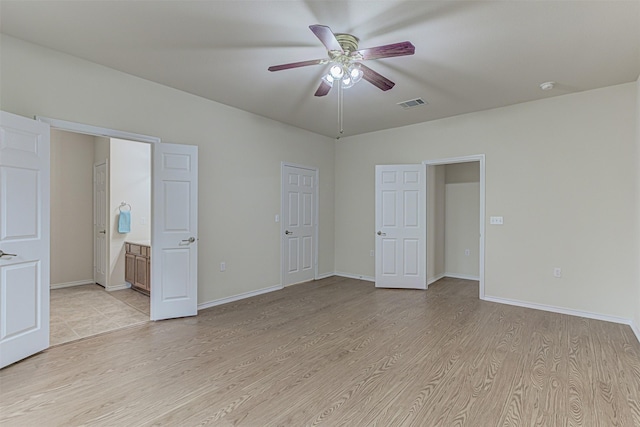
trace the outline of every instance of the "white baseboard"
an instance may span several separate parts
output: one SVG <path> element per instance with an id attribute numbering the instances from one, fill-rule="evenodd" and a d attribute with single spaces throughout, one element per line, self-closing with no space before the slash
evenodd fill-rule
<path id="1" fill-rule="evenodd" d="M 91 284 L 95 284 L 94 280 L 92 279 L 86 279 L 88 280 L 83 280 L 64 283 L 50 284 L 50 289 L 58 289 L 72 287 L 86 285 Z"/>
<path id="2" fill-rule="evenodd" d="M 120 290 L 127 289 L 131 288 L 131 285 L 129 283 L 125 282 L 126 283 L 105 287 L 105 290 L 110 292 Z"/>
<path id="3" fill-rule="evenodd" d="M 462 274 L 450 273 L 444 273 L 443 277 L 448 277 L 458 279 L 469 280 L 478 281 L 480 280 L 479 276 L 466 275 Z"/>
<path id="4" fill-rule="evenodd" d="M 639 342 L 640 342 L 640 329 L 639 325 L 634 322 L 631 322 L 630 325 L 635 335 Z"/>
<path id="5" fill-rule="evenodd" d="M 633 328 L 631 320 L 607 315 L 576 310 L 560 307 L 548 305 L 527 302 L 490 296 L 485 296 L 483 300 L 491 302 L 517 306 L 539 310 L 574 316 L 610 322 L 620 324 L 624 324 L 629 325 Z"/>
<path id="6" fill-rule="evenodd" d="M 319 280 L 331 277 L 337 275 L 333 272 L 328 272 L 330 273 L 324 273 L 317 276 L 315 280 Z"/>
<path id="7" fill-rule="evenodd" d="M 429 278 L 427 282 L 427 287 L 431 284 L 445 277 L 445 275 L 443 274 L 436 276 L 432 278 Z"/>
<path id="8" fill-rule="evenodd" d="M 198 310 L 202 310 L 208 308 L 244 299 L 275 291 L 282 290 L 283 286 L 281 284 L 269 287 L 232 296 L 223 298 L 216 300 L 199 304 L 198 305 Z"/>
<path id="9" fill-rule="evenodd" d="M 334 275 L 341 277 L 349 278 L 374 282 L 375 282 L 375 278 L 373 277 L 361 275 L 356 275 L 348 273 L 339 272 L 335 272 Z"/>

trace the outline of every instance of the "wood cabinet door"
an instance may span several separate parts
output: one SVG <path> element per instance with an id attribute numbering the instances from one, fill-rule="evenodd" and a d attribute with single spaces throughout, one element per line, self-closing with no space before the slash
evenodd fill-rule
<path id="1" fill-rule="evenodd" d="M 135 255 L 127 253 L 125 255 L 125 281 L 133 285 L 135 282 Z"/>
<path id="2" fill-rule="evenodd" d="M 148 284 L 147 262 L 148 258 L 140 256 L 135 256 L 135 285 L 140 288 L 147 290 L 149 289 Z"/>

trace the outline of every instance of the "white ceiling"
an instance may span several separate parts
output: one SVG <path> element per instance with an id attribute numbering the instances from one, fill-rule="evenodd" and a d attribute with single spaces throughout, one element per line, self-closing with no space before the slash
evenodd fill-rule
<path id="1" fill-rule="evenodd" d="M 74 55 L 131 74 L 330 137 L 338 136 L 338 97 L 335 88 L 327 97 L 313 97 L 326 66 L 314 66 L 271 73 L 267 66 L 326 57 L 326 50 L 307 26 L 314 24 L 328 25 L 335 32 L 348 32 L 360 38 L 360 49 L 408 40 L 416 46 L 416 54 L 409 56 L 367 61 L 368 66 L 397 83 L 392 90 L 384 92 L 364 81 L 344 92 L 344 136 L 353 135 L 637 80 L 640 73 L 640 1 L 294 1 L 243 1 L 239 0 L 169 1 L 23 1 L 4 0 L 0 1 L 1 33 Z M 422 96 L 428 105 L 405 111 L 396 103 Z M 545 92 L 539 89 L 540 82 L 557 81 L 556 89 Z"/>

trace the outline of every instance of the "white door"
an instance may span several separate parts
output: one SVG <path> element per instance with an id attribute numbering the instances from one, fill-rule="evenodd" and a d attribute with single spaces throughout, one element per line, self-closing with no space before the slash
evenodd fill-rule
<path id="1" fill-rule="evenodd" d="M 152 199 L 153 207 L 151 268 L 151 320 L 156 320 L 197 315 L 197 293 L 198 221 L 197 215 L 198 201 L 198 146 L 160 143 L 152 145 L 153 169 Z"/>
<path id="2" fill-rule="evenodd" d="M 375 205 L 376 241 L 375 281 L 376 287 L 426 289 L 426 165 L 376 165 Z"/>
<path id="3" fill-rule="evenodd" d="M 108 209 L 107 204 L 107 163 L 103 163 L 94 165 L 94 282 L 106 287 L 108 285 L 106 280 L 107 268 L 107 213 Z"/>
<path id="4" fill-rule="evenodd" d="M 282 249 L 282 274 L 283 286 L 309 281 L 315 279 L 317 226 L 317 170 L 283 164 L 282 171 Z"/>
<path id="5" fill-rule="evenodd" d="M 49 242 L 50 199 L 49 195 L 50 159 L 50 125 L 0 111 L 0 249 L 4 255 L 0 256 L 0 368 L 6 366 L 49 347 L 49 313 L 50 263 Z"/>

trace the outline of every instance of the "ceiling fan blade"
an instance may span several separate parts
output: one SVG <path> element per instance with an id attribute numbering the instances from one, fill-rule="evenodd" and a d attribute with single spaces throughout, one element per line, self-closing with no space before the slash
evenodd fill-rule
<path id="1" fill-rule="evenodd" d="M 316 60 L 311 60 L 285 64 L 273 66 L 271 66 L 267 69 L 270 71 L 278 71 L 282 70 L 302 67 L 327 63 L 329 61 L 326 59 L 318 59 Z"/>
<path id="2" fill-rule="evenodd" d="M 314 95 L 318 97 L 325 96 L 327 95 L 332 88 L 332 85 L 327 82 L 324 80 L 322 80 L 317 90 Z"/>
<path id="3" fill-rule="evenodd" d="M 407 41 L 403 42 L 380 46 L 371 48 L 363 49 L 353 52 L 351 56 L 361 55 L 363 60 L 368 60 L 399 56 L 412 55 L 415 53 L 415 46 L 411 43 Z"/>
<path id="4" fill-rule="evenodd" d="M 329 51 L 336 51 L 343 52 L 343 50 L 335 36 L 331 30 L 328 26 L 320 25 L 311 25 L 309 27 L 316 36 Z"/>
<path id="5" fill-rule="evenodd" d="M 362 69 L 363 73 L 363 79 L 369 82 L 380 89 L 384 91 L 389 90 L 395 86 L 395 83 L 373 70 L 369 68 L 362 64 L 360 64 L 360 68 Z"/>

